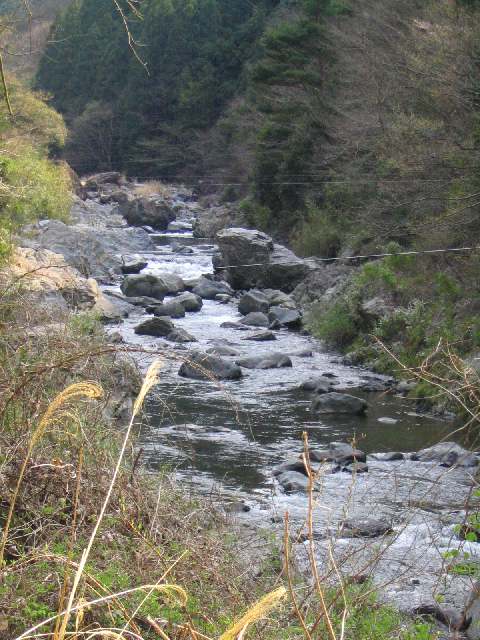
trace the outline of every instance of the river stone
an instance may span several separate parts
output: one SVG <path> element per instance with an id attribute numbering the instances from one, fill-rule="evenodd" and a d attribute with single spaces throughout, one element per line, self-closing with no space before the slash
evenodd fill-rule
<path id="1" fill-rule="evenodd" d="M 339 465 L 346 465 L 355 462 L 366 463 L 366 455 L 363 451 L 353 448 L 349 443 L 336 442 L 332 442 L 327 449 L 312 449 L 309 454 L 312 462 L 334 462 Z"/>
<path id="2" fill-rule="evenodd" d="M 280 353 L 270 353 L 256 356 L 244 358 L 236 361 L 237 364 L 242 367 L 252 369 L 267 369 L 288 367 L 292 367 L 292 361 L 288 356 Z"/>
<path id="3" fill-rule="evenodd" d="M 371 454 L 370 457 L 375 460 L 388 462 L 393 461 L 401 461 L 405 460 L 405 454 L 398 452 L 387 452 L 385 453 L 379 453 Z"/>
<path id="4" fill-rule="evenodd" d="M 219 294 L 233 295 L 232 287 L 225 282 L 221 282 L 201 277 L 193 289 L 193 293 L 204 299 L 213 300 Z"/>
<path id="5" fill-rule="evenodd" d="M 194 253 L 194 251 L 191 247 L 187 246 L 183 246 L 177 243 L 172 243 L 171 247 L 172 253 L 174 253 L 178 255 L 190 255 Z"/>
<path id="6" fill-rule="evenodd" d="M 274 245 L 272 238 L 264 233 L 256 230 L 240 228 L 228 228 L 218 232 L 216 237 L 222 257 L 222 264 L 226 267 L 219 270 L 219 274 L 230 282 L 234 289 L 270 288 L 291 291 L 305 276 L 310 269 L 309 263 L 299 258 L 287 248 L 280 245 Z"/>
<path id="7" fill-rule="evenodd" d="M 194 294 L 188 291 L 183 293 L 182 293 L 175 298 L 175 302 L 181 304 L 187 312 L 197 312 L 201 310 L 203 305 L 203 302 L 200 296 Z"/>
<path id="8" fill-rule="evenodd" d="M 422 462 L 437 462 L 443 466 L 450 467 L 454 466 L 473 467 L 478 465 L 478 458 L 469 451 L 454 442 L 442 442 L 428 448 L 418 451 L 415 455 L 415 459 Z"/>
<path id="9" fill-rule="evenodd" d="M 168 316 L 175 319 L 181 318 L 185 317 L 186 314 L 184 306 L 179 302 L 175 300 L 166 303 L 158 304 L 152 306 L 147 308 L 147 312 L 153 313 L 156 316 Z"/>
<path id="10" fill-rule="evenodd" d="M 178 374 L 183 377 L 199 380 L 236 380 L 242 378 L 242 372 L 239 366 L 229 361 L 219 357 L 200 352 L 191 352 L 188 360 L 183 363 L 180 368 Z"/>
<path id="11" fill-rule="evenodd" d="M 138 335 L 145 335 L 157 337 L 166 337 L 174 330 L 174 326 L 170 318 L 166 317 L 154 317 L 143 322 L 135 328 L 135 333 Z"/>
<path id="12" fill-rule="evenodd" d="M 177 343 L 181 344 L 188 343 L 197 342 L 197 339 L 186 331 L 185 329 L 176 327 L 165 337 L 168 341 Z"/>
<path id="13" fill-rule="evenodd" d="M 275 306 L 270 308 L 268 315 L 269 322 L 276 327 L 279 326 L 295 327 L 300 325 L 302 320 L 302 314 L 297 310 L 289 309 L 285 307 Z"/>
<path id="14" fill-rule="evenodd" d="M 122 257 L 122 261 L 121 270 L 123 275 L 139 274 L 142 270 L 148 266 L 148 262 L 142 259 L 137 256 L 129 256 L 127 257 Z"/>
<path id="15" fill-rule="evenodd" d="M 149 226 L 155 230 L 159 230 L 163 231 L 167 230 L 169 223 L 176 219 L 176 214 L 169 204 L 164 200 L 157 196 L 132 196 L 127 202 L 119 204 L 119 211 L 124 217 L 129 225 L 140 227 Z"/>
<path id="16" fill-rule="evenodd" d="M 271 341 L 276 340 L 276 338 L 275 334 L 271 331 L 261 331 L 248 336 L 242 338 L 243 340 L 263 342 L 264 341 Z"/>
<path id="17" fill-rule="evenodd" d="M 384 521 L 367 518 L 368 519 L 360 519 L 352 518 L 346 520 L 344 524 L 345 533 L 347 533 L 349 537 L 356 537 L 373 538 L 383 536 L 387 534 L 391 534 L 393 531 L 391 525 Z"/>
<path id="18" fill-rule="evenodd" d="M 307 471 L 304 464 L 303 460 L 300 458 L 293 458 L 273 468 L 272 474 L 275 476 L 278 476 L 286 472 L 293 471 L 300 473 L 307 476 Z"/>
<path id="19" fill-rule="evenodd" d="M 312 410 L 317 413 L 332 413 L 358 415 L 364 414 L 368 406 L 366 401 L 348 394 L 334 392 L 330 392 L 322 395 L 318 395 L 312 402 Z"/>
<path id="20" fill-rule="evenodd" d="M 218 345 L 207 349 L 206 353 L 213 355 L 220 356 L 228 356 L 232 357 L 240 355 L 236 351 L 230 347 L 221 345 Z"/>
<path id="21" fill-rule="evenodd" d="M 269 327 L 269 320 L 267 316 L 263 313 L 259 312 L 251 312 L 244 317 L 240 322 L 245 325 L 249 326 L 262 327 Z"/>
<path id="22" fill-rule="evenodd" d="M 249 327 L 238 322 L 237 322 L 225 321 L 227 322 L 223 322 L 220 326 L 221 328 L 238 330 L 239 331 L 249 331 Z"/>
<path id="23" fill-rule="evenodd" d="M 231 300 L 231 296 L 226 294 L 217 294 L 215 297 L 215 301 L 219 302 L 222 304 L 226 304 L 230 302 Z"/>
<path id="24" fill-rule="evenodd" d="M 140 228 L 98 228 L 84 224 L 68 225 L 58 220 L 48 220 L 43 226 L 31 225 L 27 228 L 25 237 L 18 238 L 17 244 L 21 246 L 35 249 L 47 249 L 63 256 L 67 264 L 77 269 L 83 276 L 95 278 L 103 282 L 110 282 L 113 274 L 120 274 L 122 262 L 120 255 L 132 252 L 142 252 L 152 250 L 154 246 L 148 234 Z"/>
<path id="25" fill-rule="evenodd" d="M 261 292 L 267 297 L 270 306 L 280 306 L 284 308 L 296 309 L 297 305 L 291 296 L 277 289 L 265 289 Z"/>
<path id="26" fill-rule="evenodd" d="M 187 232 L 192 231 L 192 224 L 188 222 L 184 221 L 177 221 L 177 220 L 169 223 L 168 227 L 168 231 L 173 232 Z M 177 211 L 177 206 L 173 206 L 174 211 Z M 181 206 L 179 209 L 181 210 Z"/>
<path id="27" fill-rule="evenodd" d="M 277 479 L 280 484 L 286 492 L 307 492 L 309 484 L 308 478 L 302 473 L 294 471 L 287 471 L 280 474 Z"/>
<path id="28" fill-rule="evenodd" d="M 355 473 L 360 474 L 367 473 L 369 469 L 367 464 L 363 462 L 353 462 L 349 464 L 342 467 L 342 471 L 350 473 Z"/>
<path id="29" fill-rule="evenodd" d="M 324 376 L 319 376 L 321 377 L 311 378 L 301 383 L 299 388 L 303 391 L 314 392 L 320 394 L 330 393 L 334 389 L 329 379 Z"/>
<path id="30" fill-rule="evenodd" d="M 145 309 L 151 306 L 158 305 L 159 301 L 158 299 L 153 298 L 145 296 L 131 297 L 123 297 L 128 303 L 138 307 L 144 307 Z M 114 294 L 109 294 L 112 295 Z"/>
<path id="31" fill-rule="evenodd" d="M 162 301 L 166 293 L 164 283 L 155 276 L 139 274 L 126 276 L 121 285 L 121 290 L 124 295 L 128 297 L 147 297 Z"/>
<path id="32" fill-rule="evenodd" d="M 240 299 L 238 307 L 239 312 L 243 315 L 247 315 L 253 312 L 261 312 L 266 314 L 270 308 L 270 304 L 266 296 L 261 291 L 255 290 L 251 290 L 243 295 Z"/>

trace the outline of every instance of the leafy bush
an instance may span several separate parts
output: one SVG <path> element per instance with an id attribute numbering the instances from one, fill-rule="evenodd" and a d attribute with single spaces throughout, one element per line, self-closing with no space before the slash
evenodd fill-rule
<path id="1" fill-rule="evenodd" d="M 322 339 L 328 344 L 340 348 L 344 348 L 350 345 L 358 334 L 360 321 L 359 317 L 352 302 L 345 298 L 342 298 L 335 302 L 325 310 L 318 308 L 313 308 L 308 319 L 309 326 L 313 333 Z"/>

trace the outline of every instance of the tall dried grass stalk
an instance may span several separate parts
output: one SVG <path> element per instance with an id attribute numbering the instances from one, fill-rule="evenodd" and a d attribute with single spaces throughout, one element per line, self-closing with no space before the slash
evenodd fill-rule
<path id="1" fill-rule="evenodd" d="M 99 529 L 104 517 L 106 509 L 111 497 L 115 483 L 119 473 L 134 422 L 143 405 L 146 396 L 158 380 L 158 375 L 161 365 L 161 361 L 157 360 L 152 363 L 148 370 L 141 388 L 134 405 L 132 415 L 126 431 L 122 445 L 106 496 L 103 503 L 98 518 L 87 545 L 83 552 L 78 568 L 75 575 L 68 603 L 60 629 L 54 636 L 54 640 L 64 640 L 65 634 L 76 593 L 89 555 Z"/>
<path id="2" fill-rule="evenodd" d="M 103 389 L 97 384 L 93 382 L 82 382 L 73 384 L 62 391 L 50 404 L 31 437 L 26 452 L 19 474 L 13 496 L 11 500 L 4 528 L 2 534 L 2 538 L 0 548 L 0 568 L 3 567 L 5 549 L 7 542 L 11 523 L 18 495 L 31 454 L 35 446 L 42 437 L 47 429 L 59 423 L 62 419 L 75 417 L 69 409 L 73 402 L 83 399 L 100 399 L 103 395 Z"/>
<path id="3" fill-rule="evenodd" d="M 246 627 L 255 622 L 263 618 L 273 609 L 277 607 L 287 594 L 286 588 L 282 586 L 262 598 L 228 630 L 221 636 L 219 640 L 235 640 L 239 634 L 243 632 Z"/>

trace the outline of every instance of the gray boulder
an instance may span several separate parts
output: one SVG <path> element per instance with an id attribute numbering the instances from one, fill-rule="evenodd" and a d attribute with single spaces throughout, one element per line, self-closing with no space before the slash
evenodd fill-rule
<path id="1" fill-rule="evenodd" d="M 310 458 L 312 462 L 334 462 L 339 465 L 346 465 L 355 462 L 366 463 L 366 455 L 363 451 L 353 448 L 349 443 L 333 442 L 325 449 L 315 449 L 310 451 Z"/>
<path id="2" fill-rule="evenodd" d="M 174 300 L 166 303 L 158 304 L 152 306 L 147 308 L 147 311 L 154 314 L 156 316 L 168 316 L 176 319 L 185 317 L 186 314 L 184 306 L 180 303 Z"/>
<path id="3" fill-rule="evenodd" d="M 428 448 L 418 451 L 415 455 L 415 459 L 422 462 L 436 462 L 446 467 L 458 466 L 465 467 L 474 467 L 478 465 L 478 457 L 454 442 L 442 442 Z"/>
<path id="4" fill-rule="evenodd" d="M 291 296 L 277 289 L 265 289 L 261 292 L 267 297 L 270 306 L 280 306 L 285 308 L 296 309 L 297 305 Z"/>
<path id="5" fill-rule="evenodd" d="M 173 342 L 181 344 L 188 343 L 197 342 L 197 339 L 182 328 L 174 328 L 166 337 L 167 340 Z"/>
<path id="6" fill-rule="evenodd" d="M 329 393 L 333 391 L 333 387 L 331 383 L 330 379 L 321 376 L 316 378 L 311 378 L 301 383 L 300 390 L 310 392 L 321 394 Z"/>
<path id="7" fill-rule="evenodd" d="M 193 293 L 203 299 L 214 300 L 218 294 L 232 295 L 233 293 L 232 288 L 227 283 L 208 279 L 209 278 L 201 277 L 193 289 Z"/>
<path id="8" fill-rule="evenodd" d="M 119 205 L 119 211 L 124 217 L 129 225 L 140 227 L 145 226 L 149 226 L 156 230 L 167 230 L 169 223 L 176 219 L 176 214 L 170 205 L 164 200 L 157 196 L 141 196 L 139 197 L 134 197 Z"/>
<path id="9" fill-rule="evenodd" d="M 218 232 L 216 237 L 221 254 L 221 268 L 219 274 L 230 282 L 234 289 L 270 288 L 291 291 L 305 276 L 309 271 L 311 267 L 308 262 L 299 258 L 288 249 L 280 245 L 275 245 L 271 237 L 259 231 L 240 228 L 229 228 Z"/>
<path id="10" fill-rule="evenodd" d="M 270 304 L 267 296 L 260 291 L 256 290 L 251 290 L 243 295 L 240 299 L 238 307 L 239 312 L 243 315 L 247 315 L 253 312 L 261 312 L 266 314 L 270 308 Z"/>
<path id="11" fill-rule="evenodd" d="M 283 489 L 287 492 L 307 492 L 309 484 L 308 478 L 303 474 L 299 472 L 295 471 L 286 471 L 278 475 L 277 479 Z"/>
<path id="12" fill-rule="evenodd" d="M 123 179 L 122 175 L 118 172 L 112 171 L 108 172 L 98 173 L 88 177 L 83 181 L 83 185 L 86 190 L 97 190 L 101 186 L 107 184 L 112 184 L 119 185 L 122 183 Z"/>
<path id="13" fill-rule="evenodd" d="M 231 357 L 240 355 L 236 351 L 230 347 L 222 345 L 218 345 L 207 349 L 206 353 L 217 356 L 229 356 Z"/>
<path id="14" fill-rule="evenodd" d="M 57 220 L 48 220 L 42 225 L 31 225 L 25 230 L 29 233 L 24 237 L 19 238 L 17 244 L 34 249 L 47 249 L 63 256 L 68 265 L 75 267 L 83 276 L 92 277 L 100 281 L 111 281 L 113 274 L 120 274 L 122 263 L 121 255 L 131 252 L 141 252 L 152 250 L 154 246 L 149 236 L 144 230 L 136 228 L 97 228 L 85 224 L 67 225 Z"/>
<path id="15" fill-rule="evenodd" d="M 158 337 L 166 337 L 174 330 L 174 326 L 169 317 L 154 317 L 143 322 L 135 328 L 135 333 L 138 335 L 144 335 Z"/>
<path id="16" fill-rule="evenodd" d="M 374 538 L 393 533 L 393 529 L 389 523 L 382 520 L 378 520 L 371 518 L 364 519 L 351 518 L 344 521 L 344 533 L 346 533 L 348 537 L 361 538 Z"/>
<path id="17" fill-rule="evenodd" d="M 275 334 L 271 331 L 262 331 L 255 333 L 242 338 L 243 340 L 263 342 L 266 341 L 271 341 L 276 340 Z"/>
<path id="18" fill-rule="evenodd" d="M 175 299 L 176 302 L 182 305 L 187 312 L 197 312 L 201 310 L 203 305 L 203 302 L 201 297 L 191 292 L 187 291 L 177 296 Z"/>
<path id="19" fill-rule="evenodd" d="M 292 361 L 288 356 L 280 353 L 272 353 L 245 358 L 236 361 L 237 364 L 242 367 L 252 369 L 267 369 L 288 367 L 292 367 Z"/>
<path id="20" fill-rule="evenodd" d="M 182 377 L 198 380 L 239 380 L 242 376 L 242 372 L 239 366 L 229 361 L 219 357 L 200 352 L 191 352 L 188 359 L 181 365 L 178 374 Z"/>
<path id="21" fill-rule="evenodd" d="M 330 413 L 360 415 L 364 414 L 368 406 L 366 401 L 348 394 L 333 392 L 320 395 L 312 401 L 312 410 L 317 413 L 323 414 Z"/>
<path id="22" fill-rule="evenodd" d="M 298 327 L 302 321 L 302 315 L 297 309 L 290 309 L 280 306 L 275 306 L 270 308 L 268 315 L 269 322 L 276 327 L 280 327 L 284 326 L 289 327 Z"/>
<path id="23" fill-rule="evenodd" d="M 162 300 L 166 294 L 165 288 L 162 282 L 155 276 L 146 274 L 146 275 L 138 274 L 140 275 L 128 275 L 123 281 L 121 285 L 121 290 L 124 295 L 130 298 L 146 297 L 151 299 Z"/>
<path id="24" fill-rule="evenodd" d="M 121 270 L 122 274 L 126 275 L 135 274 L 139 274 L 142 270 L 148 266 L 148 262 L 142 259 L 138 256 L 122 256 L 122 261 Z"/>
<path id="25" fill-rule="evenodd" d="M 286 472 L 293 471 L 300 473 L 307 476 L 307 471 L 303 462 L 303 458 L 293 458 L 275 467 L 272 472 L 274 476 L 278 476 Z"/>
<path id="26" fill-rule="evenodd" d="M 387 452 L 385 453 L 381 453 L 371 454 L 370 457 L 375 460 L 387 462 L 396 461 L 401 461 L 405 460 L 405 454 L 400 452 Z"/>
<path id="27" fill-rule="evenodd" d="M 267 316 L 263 313 L 259 312 L 251 312 L 244 317 L 240 322 L 245 325 L 249 326 L 260 327 L 269 327 L 269 320 Z"/>
<path id="28" fill-rule="evenodd" d="M 342 471 L 345 472 L 349 473 L 354 474 L 354 473 L 359 474 L 367 473 L 369 469 L 367 464 L 362 462 L 354 462 L 348 464 L 343 467 L 342 466 Z"/>

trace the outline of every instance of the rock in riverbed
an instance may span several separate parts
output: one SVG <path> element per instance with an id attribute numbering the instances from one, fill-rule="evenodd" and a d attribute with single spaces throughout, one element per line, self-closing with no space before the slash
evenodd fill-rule
<path id="1" fill-rule="evenodd" d="M 242 338 L 243 340 L 263 342 L 266 341 L 271 341 L 276 340 L 275 334 L 271 331 L 262 331 L 255 333 Z"/>
<path id="2" fill-rule="evenodd" d="M 265 328 L 269 326 L 269 319 L 264 313 L 260 312 L 251 312 L 244 317 L 240 322 L 245 325 L 249 326 L 258 327 L 265 327 Z"/>
<path id="3" fill-rule="evenodd" d="M 139 274 L 142 270 L 148 266 L 148 262 L 142 259 L 138 256 L 122 256 L 122 261 L 121 270 L 124 275 L 128 275 Z"/>
<path id="4" fill-rule="evenodd" d="M 181 318 L 185 317 L 186 313 L 184 306 L 180 303 L 174 300 L 164 303 L 157 304 L 147 307 L 147 312 L 152 313 L 156 316 L 168 316 L 175 319 Z"/>
<path id="5" fill-rule="evenodd" d="M 242 367 L 252 369 L 267 369 L 287 367 L 292 367 L 292 362 L 289 356 L 279 353 L 270 353 L 241 359 L 236 361 L 237 364 Z"/>
<path id="6" fill-rule="evenodd" d="M 157 337 L 166 337 L 174 330 L 174 326 L 170 318 L 166 317 L 154 317 L 143 322 L 135 328 L 135 333 L 138 335 L 145 335 Z"/>
<path id="7" fill-rule="evenodd" d="M 148 274 L 133 275 L 126 276 L 121 286 L 121 290 L 124 295 L 128 297 L 141 297 L 145 296 L 162 301 L 165 296 L 178 293 L 184 291 L 184 283 L 180 278 L 171 274 L 165 274 L 153 276 Z"/>
<path id="8" fill-rule="evenodd" d="M 185 311 L 190 312 L 197 312 L 202 309 L 203 303 L 201 297 L 191 292 L 187 291 L 179 295 L 175 298 L 175 302 L 180 303 L 184 307 Z"/>
<path id="9" fill-rule="evenodd" d="M 312 403 L 312 409 L 314 412 L 323 414 L 330 413 L 360 415 L 364 414 L 368 406 L 366 401 L 351 395 L 342 393 L 330 392 L 331 393 L 326 393 L 315 398 Z"/>
<path id="10" fill-rule="evenodd" d="M 221 254 L 222 269 L 218 272 L 229 281 L 235 289 L 268 288 L 277 288 L 287 292 L 292 290 L 310 270 L 310 264 L 306 261 L 299 258 L 292 252 L 283 246 L 274 244 L 271 237 L 260 231 L 240 228 L 227 228 L 217 233 L 217 240 Z"/>
<path id="11" fill-rule="evenodd" d="M 239 302 L 238 309 L 241 314 L 246 316 L 253 312 L 259 312 L 266 314 L 270 307 L 270 303 L 266 295 L 260 291 L 256 290 L 251 290 L 242 296 Z"/>
<path id="12" fill-rule="evenodd" d="M 199 380 L 236 380 L 242 378 L 242 372 L 239 366 L 225 359 L 204 353 L 200 352 L 191 352 L 188 359 L 181 366 L 178 373 L 183 377 Z"/>
<path id="13" fill-rule="evenodd" d="M 172 330 L 166 337 L 167 340 L 173 342 L 181 344 L 197 342 L 197 339 L 182 328 L 177 327 Z"/>
<path id="14" fill-rule="evenodd" d="M 436 462 L 446 467 L 458 466 L 467 467 L 473 467 L 478 465 L 479 461 L 478 457 L 454 442 L 442 442 L 430 447 L 419 451 L 411 458 L 422 462 Z"/>
<path id="15" fill-rule="evenodd" d="M 199 280 L 193 289 L 193 293 L 203 299 L 214 300 L 218 294 L 232 295 L 233 293 L 232 288 L 225 282 L 221 282 L 202 277 Z"/>
<path id="16" fill-rule="evenodd" d="M 302 319 L 302 315 L 299 311 L 280 306 L 275 306 L 270 308 L 268 315 L 268 319 L 273 327 L 297 327 L 301 325 Z"/>
<path id="17" fill-rule="evenodd" d="M 175 212 L 165 200 L 159 196 L 131 196 L 126 202 L 122 202 L 119 206 L 119 210 L 130 225 L 138 227 L 149 226 L 156 230 L 166 230 L 170 222 L 174 221 L 176 217 Z"/>

